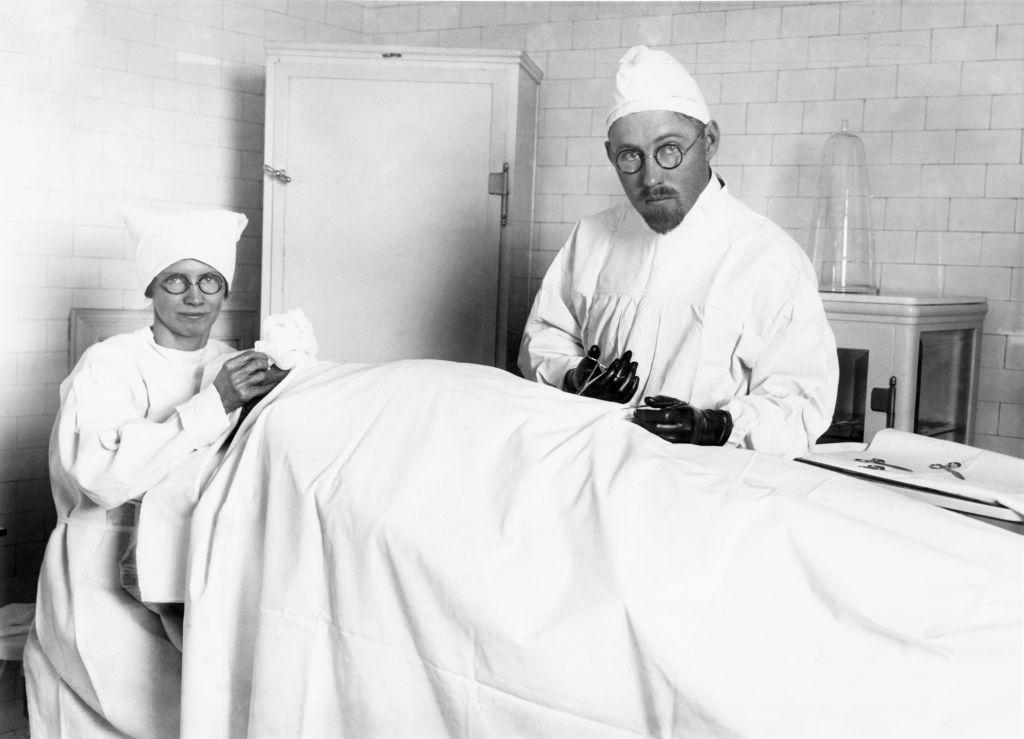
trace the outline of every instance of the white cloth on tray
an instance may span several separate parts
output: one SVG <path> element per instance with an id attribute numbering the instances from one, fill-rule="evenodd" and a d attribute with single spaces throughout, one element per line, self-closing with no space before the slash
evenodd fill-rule
<path id="1" fill-rule="evenodd" d="M 971 446 L 894 429 L 883 429 L 876 433 L 868 445 L 859 449 L 831 449 L 831 445 L 818 445 L 811 454 L 802 457 L 814 463 L 828 465 L 864 476 L 875 477 L 880 481 L 920 487 L 988 503 L 998 503 L 1024 515 L 1024 460 Z M 872 469 L 866 460 L 879 459 L 907 470 L 881 465 L 882 469 Z M 945 467 L 933 468 L 932 464 L 947 465 L 951 463 L 960 465 L 954 469 L 965 479 L 959 479 Z"/>

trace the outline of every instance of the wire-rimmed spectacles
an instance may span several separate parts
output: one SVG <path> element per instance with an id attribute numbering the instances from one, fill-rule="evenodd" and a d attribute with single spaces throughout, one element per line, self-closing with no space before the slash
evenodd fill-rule
<path id="1" fill-rule="evenodd" d="M 201 275 L 194 283 L 185 275 L 178 273 L 172 273 L 162 278 L 159 283 L 160 287 L 166 292 L 173 295 L 179 295 L 184 293 L 194 285 L 199 287 L 200 291 L 207 295 L 213 295 L 218 293 L 223 289 L 225 284 L 223 278 L 217 273 L 208 273 Z"/>
<path id="2" fill-rule="evenodd" d="M 668 142 L 657 148 L 654 153 L 653 158 L 662 169 L 670 170 L 678 167 L 687 153 L 703 137 L 699 137 L 683 150 L 676 142 Z M 647 155 L 641 150 L 633 148 L 627 148 L 620 150 L 615 156 L 615 167 L 624 174 L 635 174 L 643 168 Z"/>

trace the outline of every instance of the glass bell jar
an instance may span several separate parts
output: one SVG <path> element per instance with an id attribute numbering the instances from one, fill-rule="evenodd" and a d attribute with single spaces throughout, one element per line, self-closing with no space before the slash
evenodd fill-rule
<path id="1" fill-rule="evenodd" d="M 848 131 L 848 122 L 844 120 L 841 132 L 831 135 L 826 141 L 819 173 L 810 231 L 812 257 L 819 285 L 821 292 L 878 294 L 874 273 L 874 248 L 870 217 L 870 198 L 865 150 L 861 139 Z"/>

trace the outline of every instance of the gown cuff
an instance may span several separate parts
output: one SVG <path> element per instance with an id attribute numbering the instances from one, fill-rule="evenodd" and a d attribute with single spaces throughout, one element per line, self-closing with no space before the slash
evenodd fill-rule
<path id="1" fill-rule="evenodd" d="M 201 390 L 195 397 L 176 407 L 184 431 L 198 448 L 212 444 L 217 438 L 231 427 L 231 416 L 225 413 L 220 396 L 212 384 Z"/>

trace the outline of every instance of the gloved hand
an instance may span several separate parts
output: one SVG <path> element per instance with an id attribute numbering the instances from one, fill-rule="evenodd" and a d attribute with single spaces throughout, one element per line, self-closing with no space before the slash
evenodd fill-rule
<path id="1" fill-rule="evenodd" d="M 660 395 L 653 397 L 645 397 L 643 406 L 634 411 L 632 421 L 638 425 L 670 442 L 720 446 L 726 443 L 732 431 L 733 425 L 731 414 L 724 410 L 702 410 L 676 398 Z"/>
<path id="2" fill-rule="evenodd" d="M 603 367 L 599 362 L 600 354 L 600 347 L 594 344 L 580 363 L 566 374 L 563 384 L 566 391 L 576 394 L 617 403 L 624 403 L 630 400 L 638 387 L 639 379 L 636 375 L 637 363 L 631 361 L 632 356 L 631 351 L 627 350 L 607 367 Z"/>

